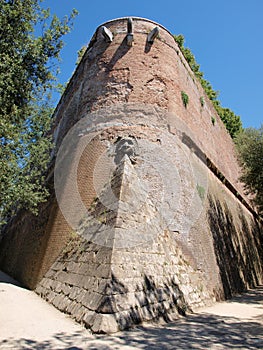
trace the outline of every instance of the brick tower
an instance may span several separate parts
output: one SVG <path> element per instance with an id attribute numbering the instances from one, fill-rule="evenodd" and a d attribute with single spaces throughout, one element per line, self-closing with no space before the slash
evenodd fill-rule
<path id="1" fill-rule="evenodd" d="M 180 50 L 172 35 L 162 26 L 149 20 L 140 18 L 122 18 L 107 22 L 97 29 L 88 47 L 56 109 L 53 131 L 55 146 L 48 180 L 52 188 L 49 202 L 41 206 L 39 217 L 34 217 L 26 212 L 21 213 L 8 224 L 0 247 L 1 253 L 0 263 L 2 268 L 31 288 L 62 311 L 67 313 L 96 332 L 114 332 L 144 321 L 161 319 L 168 321 L 197 307 L 228 297 L 249 287 L 262 283 L 262 253 L 260 224 L 239 183 L 240 170 L 236 161 L 233 143 L 224 126 Z"/>

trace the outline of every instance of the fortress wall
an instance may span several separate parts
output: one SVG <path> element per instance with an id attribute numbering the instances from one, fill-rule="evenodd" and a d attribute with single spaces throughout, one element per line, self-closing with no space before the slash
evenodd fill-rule
<path id="1" fill-rule="evenodd" d="M 187 156 L 194 159 L 201 169 L 208 172 L 206 195 L 198 203 L 202 207 L 196 216 L 194 212 L 188 213 L 188 200 L 182 202 L 182 209 L 191 221 L 189 231 L 168 229 L 164 230 L 157 212 L 152 212 L 157 206 L 152 195 L 139 212 L 118 216 L 118 227 L 125 227 L 125 241 L 129 241 L 136 230 L 140 233 L 137 244 L 121 248 L 98 244 L 97 240 L 86 240 L 81 236 L 76 236 L 69 244 L 37 286 L 36 291 L 44 298 L 57 307 L 96 332 L 113 332 L 124 329 L 140 322 L 163 318 L 166 322 L 175 318 L 180 314 L 217 300 L 228 298 L 248 288 L 262 283 L 262 236 L 261 229 L 252 215 L 212 172 L 208 171 L 202 161 L 188 150 Z M 132 180 L 120 187 L 125 191 L 136 190 L 136 197 L 141 197 L 141 192 Z M 140 231 L 143 215 L 151 220 L 145 227 L 148 232 Z M 95 204 L 95 211 L 100 215 L 96 216 L 107 220 L 108 216 Z M 129 128 L 129 133 L 139 137 L 139 130 Z M 170 147 L 162 133 L 162 148 Z M 183 182 L 183 187 L 187 186 L 188 181 L 187 174 L 179 180 Z M 140 241 L 141 236 L 151 233 L 146 242 Z M 171 191 L 178 188 L 176 180 L 169 187 Z M 124 136 L 125 130 L 115 130 L 117 135 Z M 150 140 L 154 140 L 154 132 L 146 134 Z M 136 173 L 140 175 L 140 165 L 135 165 Z M 117 242 L 120 237 L 114 236 Z M 162 163 L 160 158 L 160 168 Z"/>
<path id="2" fill-rule="evenodd" d="M 210 175 L 209 186 L 209 193 L 207 199 L 206 220 L 209 233 L 213 239 L 213 243 L 217 264 L 219 268 L 220 277 L 223 290 L 223 294 L 221 298 L 229 298 L 236 294 L 253 286 L 262 284 L 263 280 L 263 256 L 262 223 L 246 208 L 239 201 L 228 189 L 223 186 L 222 182 Z"/>
<path id="3" fill-rule="evenodd" d="M 60 309 L 98 332 L 122 329 L 139 322 L 173 314 L 183 313 L 188 307 L 193 308 L 228 297 L 249 287 L 262 283 L 262 228 L 247 200 L 238 181 L 240 170 L 235 157 L 234 145 L 223 124 L 188 65 L 170 33 L 160 25 L 145 19 L 133 19 L 134 44 L 130 47 L 126 43 L 127 19 L 120 19 L 105 23 L 114 35 L 113 42 L 107 43 L 98 29 L 59 103 L 55 112 L 54 136 L 56 143 L 54 158 L 63 187 L 57 199 L 53 189 L 50 201 L 41 207 L 38 218 L 28 214 L 19 215 L 8 225 L 0 247 L 0 267 L 31 288 L 37 287 L 37 292 Z M 141 209 L 128 213 L 106 207 L 105 200 L 109 185 L 120 202 L 143 203 Z M 132 139 L 137 148 L 135 154 L 120 164 L 115 155 L 118 141 Z M 81 235 L 76 234 L 76 229 L 65 219 L 69 216 L 77 221 L 83 205 L 87 212 L 83 220 L 79 220 Z M 78 147 L 83 142 L 87 142 L 79 159 L 75 155 L 67 157 L 71 146 Z M 147 35 L 157 25 L 161 31 L 151 46 L 146 42 Z M 189 103 L 185 108 L 181 96 L 183 90 L 189 97 Z M 62 214 L 56 202 L 70 203 Z M 108 235 L 108 226 L 113 230 L 113 236 Z M 132 239 L 140 241 L 138 245 L 131 244 Z M 115 246 L 119 241 L 128 247 Z M 53 187 L 53 172 L 49 176 Z M 79 136 L 84 132 L 88 140 Z M 203 107 L 200 101 L 201 96 L 205 102 Z M 117 168 L 117 176 L 111 178 Z M 103 223 L 108 225 L 102 232 Z M 79 193 L 80 201 L 75 195 Z M 75 170 L 76 177 L 72 179 Z"/>
<path id="4" fill-rule="evenodd" d="M 52 196 L 47 203 L 40 206 L 38 217 L 28 212 L 21 212 L 7 225 L 0 247 L 0 265 L 2 269 L 30 289 L 34 289 L 36 285 L 41 278 L 49 269 L 52 264 L 71 236 L 72 229 L 67 223 L 58 207 L 56 201 Z"/>
<path id="5" fill-rule="evenodd" d="M 157 25 L 153 22 L 141 20 L 134 21 L 134 43 L 131 49 L 125 42 L 127 21 L 123 19 L 107 23 L 107 27 L 115 34 L 113 42 L 109 44 L 104 41 L 101 34 L 97 33 L 97 39 L 86 53 L 72 78 L 68 88 L 56 111 L 57 121 L 57 133 L 62 137 L 76 121 L 90 113 L 109 106 L 125 103 L 139 103 L 158 106 L 163 108 L 168 112 L 167 121 L 171 128 L 176 127 L 175 117 L 181 119 L 189 128 L 197 144 L 203 151 L 238 190 L 242 192 L 242 188 L 238 180 L 240 172 L 235 157 L 235 153 L 232 141 L 223 124 L 183 56 L 170 33 L 161 27 L 159 36 L 151 47 L 147 46 L 146 39 L 147 34 Z M 180 91 L 186 92 L 189 97 L 189 103 L 186 109 L 183 105 Z M 206 101 L 203 108 L 200 101 L 201 96 Z M 215 126 L 211 121 L 212 116 L 216 119 Z"/>

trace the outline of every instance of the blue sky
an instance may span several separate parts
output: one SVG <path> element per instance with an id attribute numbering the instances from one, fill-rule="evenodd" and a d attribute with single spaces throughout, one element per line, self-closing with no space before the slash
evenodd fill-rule
<path id="1" fill-rule="evenodd" d="M 71 8 L 76 8 L 79 12 L 74 24 L 72 32 L 64 38 L 65 46 L 62 52 L 62 59 L 60 81 L 65 82 L 70 78 L 74 70 L 77 57 L 77 51 L 84 45 L 88 43 L 96 29 L 99 25 L 111 19 L 127 16 L 135 16 L 148 18 L 161 24 L 174 34 L 183 34 L 185 38 L 185 43 L 192 51 L 201 67 L 206 79 L 211 83 L 214 89 L 220 92 L 219 99 L 224 107 L 228 107 L 241 117 L 244 127 L 259 127 L 263 122 L 263 35 L 263 0 L 158 0 L 128 0 L 95 1 L 83 0 L 47 0 L 42 4 L 60 17 L 71 12 Z"/>

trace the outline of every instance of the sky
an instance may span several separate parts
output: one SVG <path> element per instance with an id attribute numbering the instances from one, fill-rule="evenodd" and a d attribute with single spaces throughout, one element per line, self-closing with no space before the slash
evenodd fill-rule
<path id="1" fill-rule="evenodd" d="M 62 61 L 60 66 L 61 72 L 59 79 L 61 83 L 68 81 L 75 69 L 75 64 L 77 57 L 77 52 L 83 45 L 87 45 L 96 29 L 101 24 L 115 18 L 133 16 L 147 18 L 159 23 L 165 27 L 173 34 L 183 34 L 185 38 L 185 45 L 191 49 L 206 79 L 211 83 L 214 90 L 219 91 L 219 99 L 223 107 L 228 107 L 240 116 L 244 127 L 252 127 L 259 128 L 263 121 L 263 19 L 263 0 L 151 0 L 113 0 L 109 1 L 105 0 L 94 1 L 86 0 L 45 0 L 42 6 L 50 8 L 52 14 L 56 14 L 60 18 L 70 13 L 73 8 L 77 9 L 79 14 L 74 21 L 74 27 L 70 34 L 64 37 L 65 45 L 61 53 Z"/>

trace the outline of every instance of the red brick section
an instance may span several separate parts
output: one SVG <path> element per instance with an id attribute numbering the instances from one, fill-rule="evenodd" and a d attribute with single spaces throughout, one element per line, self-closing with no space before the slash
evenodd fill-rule
<path id="1" fill-rule="evenodd" d="M 157 24 L 150 21 L 139 19 L 133 21 L 134 31 L 134 44 L 130 49 L 125 42 L 127 19 L 122 19 L 109 22 L 105 25 L 114 33 L 114 41 L 109 44 L 104 41 L 101 35 L 97 34 L 97 40 L 83 58 L 71 80 L 68 87 L 57 108 L 56 114 L 59 131 L 58 143 L 76 120 L 81 118 L 90 112 L 116 104 L 129 102 L 149 104 L 164 108 L 168 113 L 168 122 L 172 132 L 177 123 L 174 117 L 179 118 L 185 123 L 193 135 L 198 146 L 235 188 L 239 192 L 243 194 L 243 189 L 238 180 L 240 172 L 235 156 L 233 143 L 223 124 L 183 56 L 172 36 L 167 30 L 159 26 L 160 34 L 152 46 L 147 45 L 146 36 Z M 182 90 L 189 96 L 189 102 L 186 109 L 183 105 L 181 95 Z M 204 98 L 204 106 L 201 105 L 200 98 Z M 211 120 L 216 119 L 214 124 Z"/>

